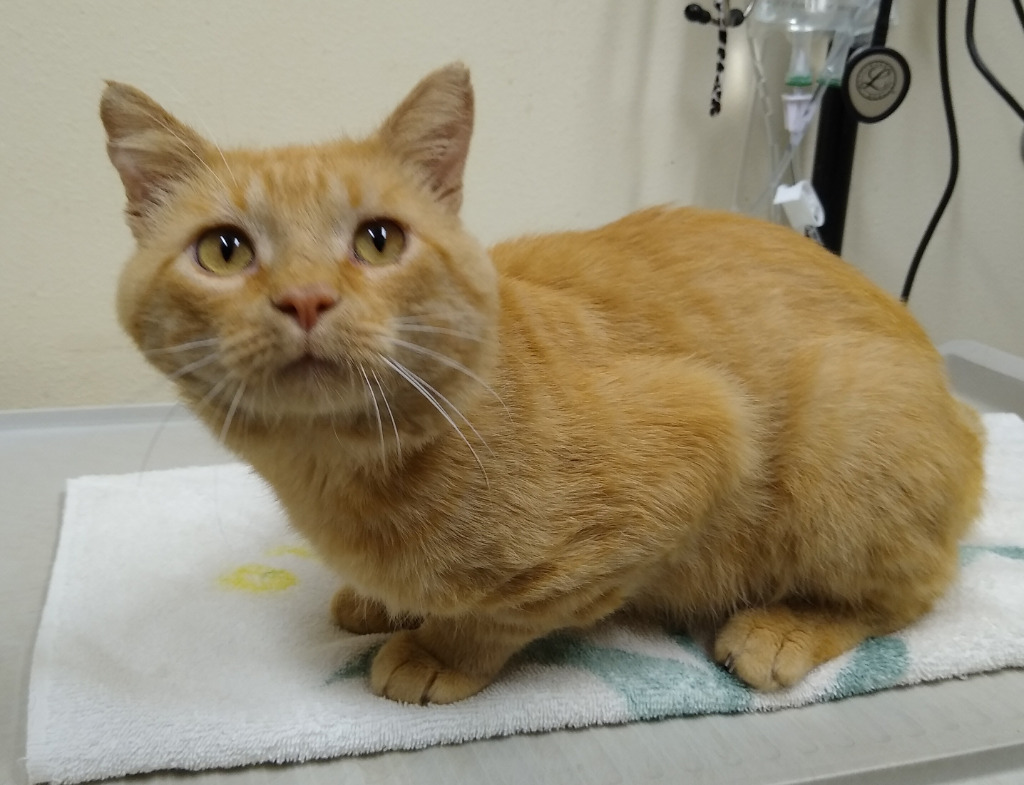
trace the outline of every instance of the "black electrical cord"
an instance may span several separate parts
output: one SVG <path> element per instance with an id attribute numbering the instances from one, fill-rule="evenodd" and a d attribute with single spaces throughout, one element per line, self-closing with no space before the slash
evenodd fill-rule
<path id="1" fill-rule="evenodd" d="M 968 0 L 966 24 L 966 44 L 972 61 L 981 74 L 1014 111 L 1024 122 L 1024 108 L 995 76 L 982 60 L 975 41 L 974 28 L 976 8 L 976 0 Z M 1013 0 L 1013 4 L 1022 25 L 1024 25 L 1024 8 L 1019 0 Z"/>
<path id="2" fill-rule="evenodd" d="M 950 171 L 946 187 L 939 203 L 916 250 L 906 276 L 900 298 L 904 304 L 908 302 L 914 281 L 924 253 L 953 193 L 959 170 L 959 141 L 953 109 L 949 80 L 946 26 L 947 10 L 947 0 L 939 0 L 938 15 L 938 47 L 940 70 L 940 80 L 950 145 Z M 976 0 L 968 0 L 965 30 L 966 43 L 972 61 L 982 75 L 1015 112 L 1024 120 L 1024 109 L 986 66 L 982 60 L 976 46 L 974 31 Z M 1019 0 L 1010 0 L 1023 29 L 1024 27 L 1024 4 Z"/>
<path id="3" fill-rule="evenodd" d="M 947 0 L 938 0 L 938 53 L 940 73 L 940 83 L 950 146 L 950 172 L 944 192 L 920 241 L 908 270 L 901 294 L 900 299 L 904 304 L 908 302 L 917 271 L 932 236 L 950 200 L 957 180 L 959 169 L 959 140 L 954 113 L 950 86 L 947 43 Z"/>

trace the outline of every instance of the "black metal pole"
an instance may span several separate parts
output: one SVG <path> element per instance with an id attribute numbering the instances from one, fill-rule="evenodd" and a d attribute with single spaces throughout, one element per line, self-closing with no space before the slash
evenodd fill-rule
<path id="1" fill-rule="evenodd" d="M 858 126 L 859 122 L 848 107 L 839 87 L 829 87 L 824 95 L 819 116 L 818 136 L 816 141 L 812 184 L 825 211 L 825 223 L 818 231 L 823 245 L 837 255 L 841 255 Z M 882 47 L 886 44 L 892 0 L 880 0 L 871 42 L 871 47 Z"/>
<path id="2" fill-rule="evenodd" d="M 825 224 L 817 229 L 823 245 L 837 255 L 841 254 L 858 127 L 858 120 L 848 111 L 839 87 L 828 87 L 825 93 L 819 112 L 819 120 L 813 167 L 812 184 L 825 211 Z"/>

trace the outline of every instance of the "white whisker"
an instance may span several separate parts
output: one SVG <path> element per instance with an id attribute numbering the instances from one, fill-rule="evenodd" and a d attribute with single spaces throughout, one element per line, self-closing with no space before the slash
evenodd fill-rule
<path id="1" fill-rule="evenodd" d="M 236 189 L 240 188 L 239 184 L 229 164 L 221 146 L 212 141 L 208 127 L 204 126 L 207 135 L 205 140 L 214 147 L 223 162 L 225 169 L 229 175 Z"/>
<path id="2" fill-rule="evenodd" d="M 477 452 L 453 419 L 444 409 L 438 401 L 421 383 L 414 374 L 398 362 L 384 356 L 380 355 L 381 359 L 420 393 L 442 416 L 456 432 L 469 449 L 484 476 L 486 485 L 490 487 L 489 478 L 482 462 Z"/>
<path id="3" fill-rule="evenodd" d="M 218 353 L 214 352 L 204 357 L 190 363 L 184 366 L 173 373 L 168 375 L 168 380 L 173 381 L 193 371 L 211 364 L 217 361 L 219 357 Z"/>
<path id="4" fill-rule="evenodd" d="M 203 348 L 215 345 L 218 341 L 217 337 L 205 339 L 197 340 L 158 349 L 142 351 L 144 355 L 149 356 L 171 353 L 175 353 L 195 348 Z"/>
<path id="5" fill-rule="evenodd" d="M 392 424 L 396 441 L 396 451 L 400 456 L 401 452 L 401 447 L 399 434 L 396 421 L 382 385 L 380 379 L 375 371 L 371 370 L 371 373 L 381 394 L 382 399 Z"/>
<path id="6" fill-rule="evenodd" d="M 226 170 L 231 178 L 237 190 L 240 188 L 239 184 L 228 162 L 220 145 L 213 143 L 224 164 Z"/>
<path id="7" fill-rule="evenodd" d="M 398 346 L 434 359 L 449 367 L 462 373 L 479 384 L 488 392 L 502 405 L 511 420 L 511 413 L 501 398 L 485 380 L 464 365 L 444 354 L 417 344 L 392 337 L 391 342 Z"/>
<path id="8" fill-rule="evenodd" d="M 148 444 L 142 460 L 141 467 L 139 471 L 139 483 L 141 484 L 143 473 L 147 470 L 149 462 L 151 458 L 158 440 L 164 430 L 174 414 L 178 409 L 182 408 L 182 404 L 176 401 L 170 408 L 159 424 Z"/>
<path id="9" fill-rule="evenodd" d="M 469 316 L 475 316 L 476 312 L 469 310 L 461 311 L 447 311 L 427 312 L 414 314 L 403 316 L 393 317 L 393 321 L 397 322 L 414 323 L 421 324 L 423 319 L 440 318 L 457 318 Z"/>
<path id="10" fill-rule="evenodd" d="M 240 381 L 238 389 L 232 400 L 223 426 L 220 433 L 220 441 L 224 442 L 239 403 L 245 390 L 246 384 Z"/>
<path id="11" fill-rule="evenodd" d="M 369 379 L 361 363 L 358 367 L 363 378 L 372 403 L 378 427 L 382 457 L 382 464 L 387 470 L 387 455 L 382 422 L 379 406 L 376 399 L 376 396 L 370 384 Z"/>
<path id="12" fill-rule="evenodd" d="M 203 398 L 196 403 L 194 408 L 200 409 L 208 404 L 230 381 L 229 377 L 225 376 L 224 378 L 210 389 Z"/>
<path id="13" fill-rule="evenodd" d="M 237 188 L 239 184 L 230 167 L 225 156 L 222 148 L 212 140 L 213 135 L 208 125 L 200 118 L 196 119 L 202 126 L 205 133 L 205 140 L 215 148 L 220 156 L 224 164 L 226 170 Z M 179 98 L 183 98 L 182 92 L 171 86 Z"/>
<path id="14" fill-rule="evenodd" d="M 465 415 L 448 398 L 420 376 L 403 365 L 407 373 L 426 388 L 431 394 L 444 403 L 465 423 L 493 457 L 494 453 L 486 441 Z"/>
<path id="15" fill-rule="evenodd" d="M 222 179 L 196 150 L 191 146 L 170 126 L 159 117 L 148 112 L 143 113 L 162 127 L 187 149 L 199 163 L 203 165 L 225 190 L 228 191 L 226 184 Z"/>
<path id="16" fill-rule="evenodd" d="M 418 332 L 447 335 L 473 341 L 479 342 L 483 340 L 480 336 L 457 330 L 429 325 L 413 324 L 397 324 L 393 326 L 400 332 Z"/>

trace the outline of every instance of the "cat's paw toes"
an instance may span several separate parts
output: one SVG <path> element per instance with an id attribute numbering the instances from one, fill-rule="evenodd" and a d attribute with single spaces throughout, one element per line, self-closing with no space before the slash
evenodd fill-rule
<path id="1" fill-rule="evenodd" d="M 375 657 L 371 667 L 370 676 L 371 687 L 375 694 L 397 701 L 416 704 L 439 703 L 451 703 L 473 695 L 489 684 L 491 679 L 452 670 L 418 644 L 412 631 L 396 632 L 382 647 Z"/>
<path id="2" fill-rule="evenodd" d="M 716 637 L 714 653 L 715 659 L 733 674 L 754 688 L 764 691 L 772 691 L 788 687 L 799 681 L 817 664 L 813 634 L 802 627 L 791 615 L 774 613 L 771 609 L 754 609 L 737 613 L 725 624 Z"/>
<path id="3" fill-rule="evenodd" d="M 418 624 L 418 620 L 407 617 L 395 617 L 390 614 L 382 603 L 360 595 L 350 588 L 344 587 L 336 592 L 331 602 L 330 609 L 331 615 L 336 624 L 343 629 L 358 634 L 379 633 L 411 628 Z"/>

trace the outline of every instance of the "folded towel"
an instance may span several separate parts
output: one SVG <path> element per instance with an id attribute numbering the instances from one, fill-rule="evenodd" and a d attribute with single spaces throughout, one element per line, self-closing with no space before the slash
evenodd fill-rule
<path id="1" fill-rule="evenodd" d="M 372 695 L 365 679 L 371 657 L 385 635 L 354 636 L 335 629 L 326 608 L 338 581 L 290 530 L 269 489 L 244 466 L 232 465 L 77 479 L 68 483 L 63 527 L 32 666 L 28 718 L 27 765 L 31 782 L 69 783 L 161 769 L 200 769 L 415 748 L 506 734 L 702 713 L 779 709 L 902 685 L 1024 664 L 1024 450 L 1024 423 L 1012 414 L 985 417 L 990 440 L 987 452 L 988 497 L 983 518 L 962 552 L 963 573 L 956 585 L 929 616 L 896 635 L 874 639 L 816 670 L 794 688 L 775 694 L 753 693 L 713 664 L 692 640 L 652 628 L 606 623 L 586 633 L 560 633 L 533 644 L 515 658 L 497 682 L 474 697 L 450 706 L 404 706 Z"/>

